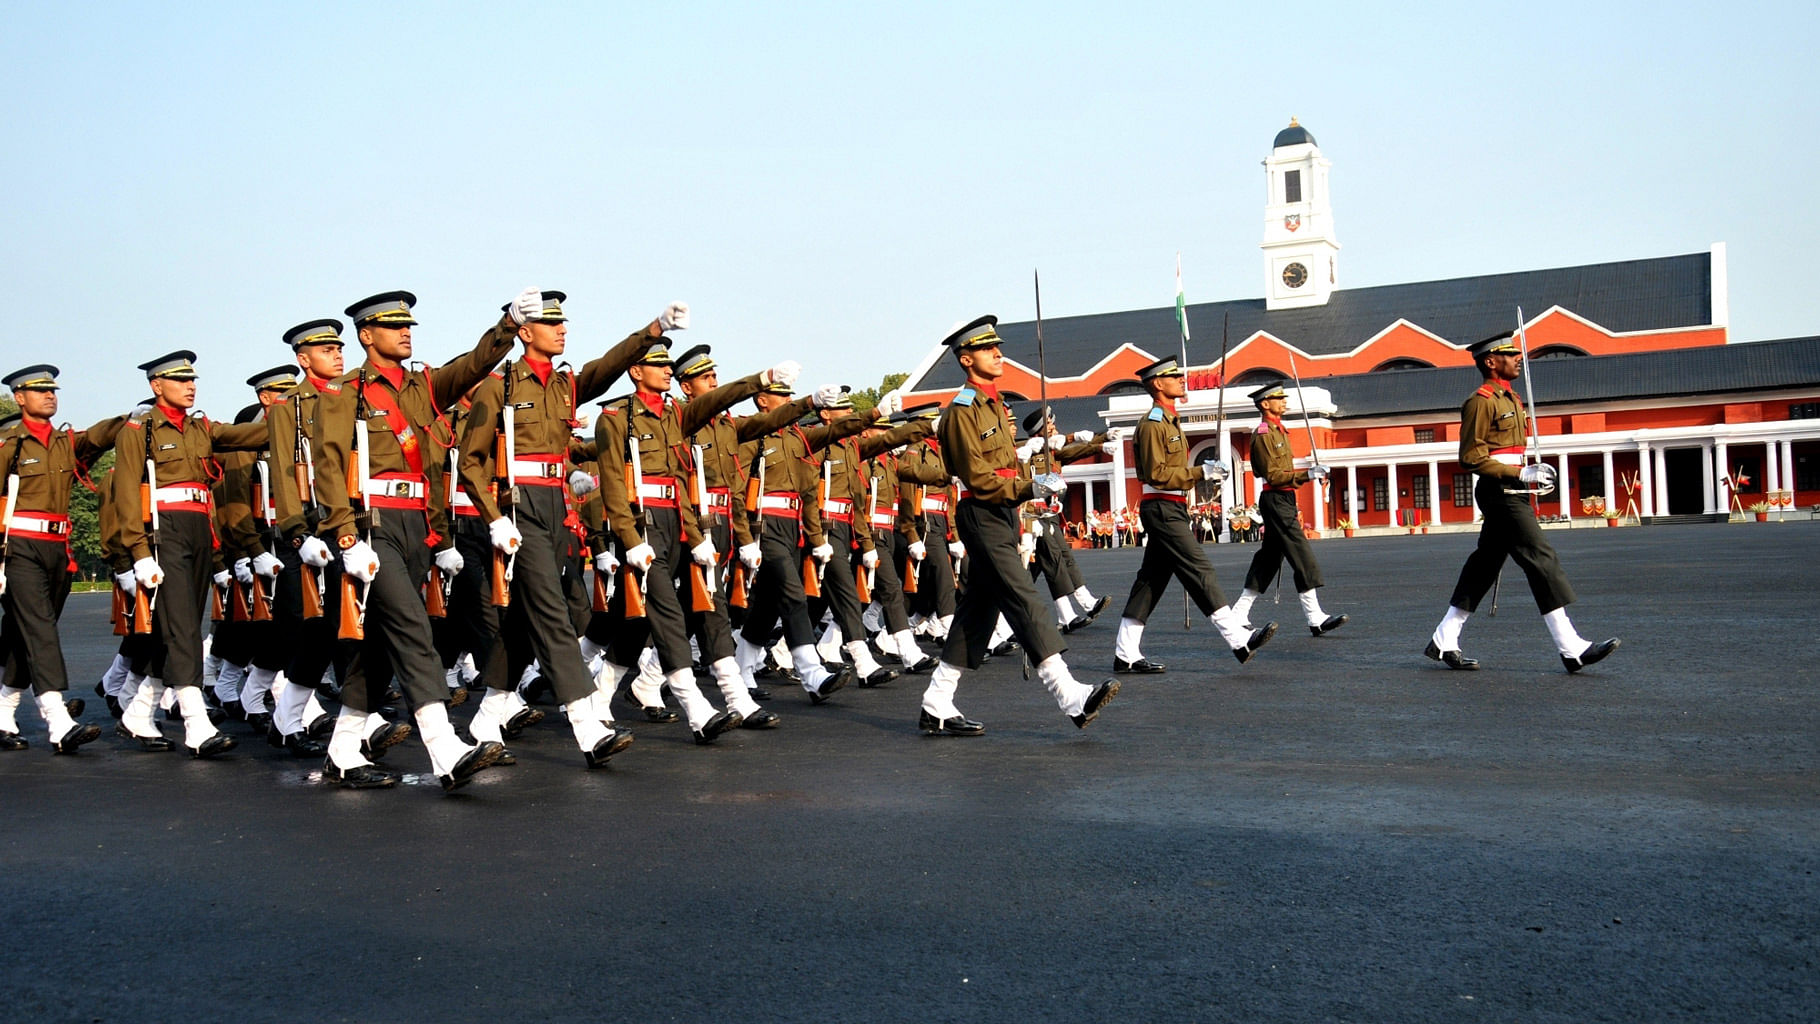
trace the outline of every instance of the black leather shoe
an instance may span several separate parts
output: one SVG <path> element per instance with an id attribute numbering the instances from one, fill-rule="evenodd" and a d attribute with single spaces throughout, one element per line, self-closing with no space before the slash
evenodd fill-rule
<path id="1" fill-rule="evenodd" d="M 222 702 L 220 706 L 225 720 L 246 721 L 247 714 L 241 702 L 237 699 Z"/>
<path id="2" fill-rule="evenodd" d="M 272 727 L 272 714 L 264 712 L 254 712 L 246 715 L 243 720 L 255 735 L 267 733 Z"/>
<path id="3" fill-rule="evenodd" d="M 190 747 L 186 744 L 184 749 L 193 758 L 202 759 L 211 758 L 231 751 L 237 747 L 237 741 L 232 737 L 223 733 L 216 733 L 197 747 Z"/>
<path id="4" fill-rule="evenodd" d="M 767 709 L 760 709 L 752 715 L 745 717 L 741 723 L 739 728 L 752 730 L 763 729 L 771 729 L 779 727 L 781 719 L 777 713 Z"/>
<path id="5" fill-rule="evenodd" d="M 748 696 L 756 702 L 764 702 L 773 699 L 772 693 L 767 689 L 763 687 L 752 687 L 748 689 Z"/>
<path id="6" fill-rule="evenodd" d="M 467 784 L 476 773 L 493 765 L 505 749 L 503 744 L 493 741 L 486 741 L 478 744 L 460 759 L 448 774 L 438 775 L 438 780 L 445 792 L 453 791 Z"/>
<path id="7" fill-rule="evenodd" d="M 1234 657 L 1242 664 L 1251 660 L 1255 653 L 1275 635 L 1279 627 L 1276 622 L 1269 622 L 1265 626 L 1253 631 L 1246 644 L 1233 650 Z"/>
<path id="8" fill-rule="evenodd" d="M 1126 661 L 1115 656 L 1113 671 L 1117 674 L 1159 674 L 1167 671 L 1166 666 L 1153 662 L 1146 658 L 1141 658 L 1134 662 Z"/>
<path id="9" fill-rule="evenodd" d="M 1003 656 L 1020 651 L 1022 649 L 1020 644 L 1015 639 L 1004 641 L 991 649 L 990 653 L 995 656 Z"/>
<path id="10" fill-rule="evenodd" d="M 83 712 L 86 708 L 86 703 L 83 698 L 78 697 L 68 699 L 65 703 L 65 707 L 68 714 L 73 718 L 80 718 Z"/>
<path id="11" fill-rule="evenodd" d="M 629 687 L 623 687 L 615 694 L 625 705 L 641 712 L 648 721 L 655 723 L 670 723 L 679 720 L 679 714 L 662 705 L 644 705 L 638 700 Z"/>
<path id="12" fill-rule="evenodd" d="M 102 682 L 98 681 L 95 685 L 94 692 L 97 697 L 105 697 L 106 693 L 104 685 Z"/>
<path id="13" fill-rule="evenodd" d="M 372 762 L 383 758 L 387 750 L 409 737 L 413 731 L 412 725 L 388 721 L 369 737 L 362 740 L 360 751 L 362 755 Z"/>
<path id="14" fill-rule="evenodd" d="M 117 720 L 121 718 L 123 714 L 123 710 L 116 696 L 110 695 L 106 695 L 104 699 L 107 707 L 111 716 Z"/>
<path id="15" fill-rule="evenodd" d="M 133 733 L 123 724 L 118 724 L 115 731 L 117 736 L 136 742 L 142 751 L 151 752 L 167 752 L 173 750 L 176 744 L 161 735 L 153 736 L 140 736 Z"/>
<path id="16" fill-rule="evenodd" d="M 543 710 L 533 707 L 526 707 L 513 714 L 501 727 L 502 734 L 508 738 L 516 738 L 526 729 L 543 721 L 546 715 Z"/>
<path id="17" fill-rule="evenodd" d="M 1439 661 L 1451 669 L 1472 671 L 1479 669 L 1479 662 L 1475 659 L 1464 657 L 1459 650 L 1442 651 L 1432 639 L 1423 652 L 1426 657 Z"/>
<path id="18" fill-rule="evenodd" d="M 1116 679 L 1107 679 L 1094 688 L 1085 702 L 1082 713 L 1070 716 L 1077 728 L 1085 728 L 1117 694 L 1122 686 Z"/>
<path id="19" fill-rule="evenodd" d="M 921 660 L 907 667 L 905 671 L 912 675 L 920 675 L 932 672 L 940 664 L 940 659 L 934 656 L 924 655 Z"/>
<path id="20" fill-rule="evenodd" d="M 1089 616 L 1082 615 L 1074 618 L 1060 628 L 1060 632 L 1068 634 L 1090 625 L 1093 620 Z"/>
<path id="21" fill-rule="evenodd" d="M 692 730 L 696 745 L 706 745 L 711 743 L 721 734 L 737 727 L 733 713 L 723 711 L 715 714 L 698 730 Z"/>
<path id="22" fill-rule="evenodd" d="M 858 685 L 864 688 L 882 686 L 898 678 L 901 673 L 895 669 L 882 667 L 863 679 L 858 680 Z"/>
<path id="23" fill-rule="evenodd" d="M 1330 616 L 1318 626 L 1309 626 L 1311 635 L 1317 637 L 1333 631 L 1344 625 L 1348 621 L 1349 616 L 1342 614 Z"/>
<path id="24" fill-rule="evenodd" d="M 1613 638 L 1601 642 L 1593 643 L 1578 657 L 1561 656 L 1567 672 L 1571 674 L 1576 673 L 1583 668 L 1603 660 L 1620 646 L 1620 639 Z"/>
<path id="25" fill-rule="evenodd" d="M 305 734 L 312 739 L 321 740 L 332 733 L 334 726 L 335 716 L 327 713 L 320 715 L 312 722 L 305 726 Z"/>
<path id="26" fill-rule="evenodd" d="M 982 723 L 968 719 L 959 715 L 943 719 L 938 718 L 924 709 L 919 712 L 918 728 L 925 735 L 977 736 L 983 734 L 985 728 Z"/>
<path id="27" fill-rule="evenodd" d="M 14 751 L 29 749 L 29 742 L 16 732 L 0 731 L 0 751 Z"/>
<path id="28" fill-rule="evenodd" d="M 876 642 L 876 636 L 871 648 L 876 652 L 875 660 L 884 665 L 893 666 L 900 666 L 905 662 L 898 652 L 886 649 Z"/>
<path id="29" fill-rule="evenodd" d="M 53 742 L 52 749 L 55 754 L 74 754 L 81 745 L 94 741 L 101 735 L 99 726 L 91 724 L 77 726 L 60 740 Z"/>
<path id="30" fill-rule="evenodd" d="M 609 728 L 609 733 L 589 751 L 583 753 L 589 769 L 604 767 L 612 756 L 622 751 L 633 742 L 633 734 L 626 730 L 617 730 Z"/>
<path id="31" fill-rule="evenodd" d="M 839 670 L 830 674 L 817 689 L 810 694 L 812 704 L 818 705 L 823 703 L 829 699 L 833 693 L 841 689 L 853 681 L 854 673 L 851 667 L 844 666 Z"/>
<path id="32" fill-rule="evenodd" d="M 460 706 L 464 704 L 469 698 L 469 692 L 467 688 L 461 686 L 457 686 L 449 691 L 448 698 L 448 702 L 451 707 Z"/>
<path id="33" fill-rule="evenodd" d="M 396 786 L 400 779 L 399 775 L 370 764 L 362 765 L 343 770 L 334 765 L 333 761 L 325 761 L 323 776 L 325 781 L 344 788 L 357 789 L 386 788 Z"/>
<path id="34" fill-rule="evenodd" d="M 514 753 L 508 748 L 502 747 L 501 753 L 494 763 L 494 766 L 511 766 L 516 765 L 517 761 Z"/>
<path id="35" fill-rule="evenodd" d="M 285 734 L 280 731 L 274 722 L 267 727 L 265 738 L 269 746 L 276 748 L 283 748 L 285 745 Z"/>
<path id="36" fill-rule="evenodd" d="M 396 705 L 403 702 L 404 698 L 402 693 L 395 688 L 388 688 L 382 696 L 380 703 L 387 706 Z"/>
<path id="37" fill-rule="evenodd" d="M 1086 617 L 1090 619 L 1096 619 L 1110 604 L 1111 598 L 1107 596 L 1101 596 L 1096 601 L 1092 608 L 1086 612 Z"/>
<path id="38" fill-rule="evenodd" d="M 280 746 L 289 751 L 294 758 L 309 758 L 327 755 L 327 744 L 314 740 L 303 734 L 281 735 Z"/>
<path id="39" fill-rule="evenodd" d="M 541 704 L 554 702 L 553 686 L 546 677 L 540 674 L 527 683 L 518 688 L 519 696 L 528 704 Z"/>

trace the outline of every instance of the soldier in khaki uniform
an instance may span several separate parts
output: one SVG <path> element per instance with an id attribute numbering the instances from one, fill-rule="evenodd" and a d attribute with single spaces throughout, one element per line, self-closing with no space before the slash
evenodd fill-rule
<path id="1" fill-rule="evenodd" d="M 340 576 L 350 575 L 363 586 L 364 641 L 336 645 L 342 709 L 333 728 L 323 775 L 334 784 L 362 788 L 394 785 L 398 776 L 374 767 L 368 757 L 379 745 L 371 731 L 390 678 L 397 677 L 430 757 L 432 770 L 446 791 L 463 785 L 504 753 L 498 742 L 463 743 L 446 714 L 448 697 L 421 591 L 433 562 L 425 460 L 434 457 L 428 439 L 433 433 L 444 448 L 453 440 L 444 414 L 509 351 L 516 325 L 506 314 L 480 337 L 472 350 L 443 366 L 411 369 L 414 295 L 399 290 L 365 298 L 346 309 L 368 358 L 320 394 L 313 440 L 314 488 L 322 512 L 318 533 L 342 554 L 324 589 L 329 621 L 338 622 L 343 600 Z"/>
<path id="2" fill-rule="evenodd" d="M 1528 432 L 1528 415 L 1511 384 L 1524 372 L 1523 352 L 1507 331 L 1473 345 L 1472 351 L 1484 381 L 1462 404 L 1459 462 L 1477 476 L 1474 499 L 1484 519 L 1477 547 L 1463 567 L 1445 615 L 1437 626 L 1424 653 L 1456 670 L 1474 670 L 1479 662 L 1461 655 L 1459 638 L 1465 622 L 1497 580 L 1507 557 L 1517 562 L 1524 573 L 1566 670 L 1571 674 L 1604 659 L 1620 645 L 1618 638 L 1592 643 L 1579 636 L 1564 610 L 1576 598 L 1554 551 L 1542 535 L 1530 500 L 1531 486 L 1546 494 L 1555 484 L 1553 468 L 1544 463 L 1527 464 L 1524 457 Z"/>
<path id="3" fill-rule="evenodd" d="M 898 473 L 900 454 L 917 445 L 934 430 L 934 421 L 940 410 L 939 402 L 901 411 L 867 429 L 861 440 L 868 445 L 896 436 L 897 443 L 864 462 L 862 475 L 864 511 L 870 519 L 870 533 L 879 557 L 870 586 L 879 627 L 879 649 L 903 664 L 910 675 L 932 671 L 939 660 L 918 648 L 908 615 L 909 604 L 901 569 L 913 572 L 927 554 L 927 547 L 918 540 L 914 547 L 899 524 L 903 485 Z"/>
<path id="4" fill-rule="evenodd" d="M 1063 530 L 1061 515 L 1064 505 L 1059 494 L 1044 502 L 1026 503 L 1025 521 L 1036 542 L 1032 572 L 1046 578 L 1062 631 L 1067 634 L 1092 623 L 1111 601 L 1109 597 L 1095 597 L 1087 588 Z M 1033 477 L 1059 471 L 1062 466 L 1110 451 L 1122 441 L 1122 433 L 1117 427 L 1101 432 L 1082 430 L 1064 436 L 1056 427 L 1051 411 L 1040 406 L 1025 417 L 1023 425 L 1028 438 L 1029 462 Z"/>
<path id="5" fill-rule="evenodd" d="M 1061 656 L 1066 646 L 1037 594 L 1019 550 L 1018 506 L 1025 501 L 1058 493 L 1064 487 L 1058 473 L 1035 479 L 1018 460 L 1014 421 L 995 384 L 1005 368 L 994 316 L 985 316 L 964 325 L 944 339 L 967 376 L 967 384 L 944 411 L 938 430 L 944 465 L 965 490 L 955 514 L 955 525 L 970 562 L 969 579 L 939 663 L 923 696 L 918 728 L 931 735 L 979 735 L 985 726 L 962 716 L 952 701 L 964 668 L 977 668 L 985 660 L 994 626 L 1002 611 L 1061 710 L 1079 727 L 1085 727 L 1118 692 L 1119 682 L 1111 678 L 1091 687 L 1075 680 Z"/>
<path id="6" fill-rule="evenodd" d="M 1287 395 L 1281 380 L 1254 390 L 1249 396 L 1263 416 L 1250 441 L 1250 459 L 1254 475 L 1265 484 L 1258 512 L 1266 527 L 1262 544 L 1250 564 L 1241 597 L 1232 608 L 1241 621 L 1247 621 L 1252 604 L 1272 582 L 1286 559 L 1291 565 L 1295 587 L 1311 634 L 1318 637 L 1341 627 L 1349 618 L 1345 615 L 1328 615 L 1320 606 L 1317 590 L 1323 583 L 1319 567 L 1303 530 L 1296 501 L 1296 487 L 1311 480 L 1326 481 L 1328 468 L 1314 463 L 1305 470 L 1295 470 L 1290 438 L 1281 418 L 1287 407 Z"/>
<path id="7" fill-rule="evenodd" d="M 194 757 L 210 757 L 232 750 L 237 742 L 215 729 L 202 692 L 202 622 L 217 549 L 211 523 L 211 480 L 217 472 L 215 454 L 224 451 L 256 451 L 267 444 L 268 430 L 265 423 L 215 424 L 192 410 L 197 387 L 193 352 L 177 351 L 143 364 L 155 400 L 151 410 L 130 417 L 116 438 L 116 462 L 112 483 L 120 540 L 134 560 L 135 585 L 155 590 L 154 630 L 158 646 L 129 705 L 125 707 L 118 732 L 148 750 L 170 749 L 150 717 L 168 685 L 184 720 L 184 747 Z M 142 499 L 142 483 L 151 504 Z"/>
<path id="8" fill-rule="evenodd" d="M 20 411 L 17 420 L 0 430 L 0 481 L 6 485 L 5 556 L 0 565 L 0 604 L 4 609 L 4 623 L 0 627 L 0 678 L 0 750 L 24 750 L 29 744 L 20 734 L 15 714 L 28 687 L 47 726 L 52 752 L 66 754 L 99 737 L 99 727 L 76 722 L 84 707 L 80 698 L 65 702 L 68 680 L 57 623 L 69 591 L 74 564 L 70 549 L 69 501 L 73 485 L 112 444 L 123 419 L 106 419 L 84 431 L 58 430 L 51 425 L 58 408 L 58 368 L 40 363 L 12 372 L 3 379 Z"/>
<path id="9" fill-rule="evenodd" d="M 956 578 L 965 551 L 953 529 L 951 514 L 958 497 L 941 455 L 939 438 L 929 437 L 907 447 L 896 466 L 899 483 L 899 531 L 916 562 L 917 595 L 911 620 L 917 632 L 944 642 L 950 631 L 956 607 Z M 934 412 L 918 413 L 932 420 L 940 413 L 939 405 Z"/>
<path id="10" fill-rule="evenodd" d="M 663 340 L 665 332 L 687 328 L 687 306 L 677 303 L 576 372 L 554 362 L 566 351 L 567 318 L 562 308 L 564 292 L 528 289 L 507 309 L 525 354 L 475 388 L 466 417 L 460 457 L 461 487 L 487 526 L 493 549 L 512 558 L 511 598 L 501 626 L 507 657 L 492 656 L 481 674 L 487 691 L 469 727 L 477 738 L 503 740 L 502 729 L 521 712 L 509 695 L 516 685 L 511 670 L 535 658 L 567 711 L 570 726 L 589 767 L 599 766 L 632 741 L 630 732 L 613 729 L 610 710 L 593 697 L 595 686 L 582 659 L 563 584 L 563 557 L 569 543 L 566 487 L 574 473 L 567 465 L 580 403 L 593 400 Z M 497 440 L 511 426 L 510 466 L 497 463 Z"/>
<path id="11" fill-rule="evenodd" d="M 1252 632 L 1228 607 L 1202 545 L 1194 538 L 1187 511 L 1188 500 L 1201 479 L 1226 479 L 1226 464 L 1213 459 L 1191 468 L 1187 461 L 1187 447 L 1174 406 L 1185 392 L 1184 372 L 1174 357 L 1167 357 L 1140 370 L 1139 377 L 1153 398 L 1153 407 L 1135 429 L 1136 472 L 1144 490 L 1138 513 L 1147 540 L 1140 568 L 1122 615 L 1115 644 L 1114 671 L 1122 673 L 1158 673 L 1166 668 L 1143 657 L 1139 649 L 1144 625 L 1172 576 L 1178 577 L 1199 609 L 1215 625 L 1239 662 L 1247 662 L 1278 630 L 1275 622 Z"/>
<path id="12" fill-rule="evenodd" d="M 255 581 L 250 569 L 253 556 L 264 550 L 255 518 L 256 489 L 254 468 L 260 460 L 260 452 L 236 451 L 222 454 L 217 460 L 219 475 L 211 487 L 220 565 L 214 577 L 215 596 L 226 615 L 211 628 L 209 654 L 216 664 L 215 694 L 226 717 L 248 721 L 255 733 L 264 736 L 272 718 L 263 703 L 256 704 L 250 718 L 240 700 L 239 687 L 257 647 L 270 641 L 270 621 L 252 621 L 255 606 L 250 588 Z M 263 410 L 256 404 L 241 409 L 233 421 L 237 424 L 253 423 Z"/>

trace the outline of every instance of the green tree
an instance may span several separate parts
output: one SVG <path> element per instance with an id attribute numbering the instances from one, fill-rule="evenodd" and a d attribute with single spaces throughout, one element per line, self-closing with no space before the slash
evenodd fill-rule
<path id="1" fill-rule="evenodd" d="M 78 481 L 72 489 L 69 510 L 71 521 L 71 549 L 83 576 L 106 580 L 111 571 L 104 561 L 99 526 L 99 494 Z M 115 452 L 110 450 L 102 455 L 89 471 L 90 480 L 98 484 L 114 464 Z"/>
<path id="2" fill-rule="evenodd" d="M 902 385 L 908 378 L 908 373 L 887 373 L 882 379 L 879 386 L 857 390 L 852 393 L 852 399 L 855 409 L 866 410 L 873 409 L 886 393 Z"/>

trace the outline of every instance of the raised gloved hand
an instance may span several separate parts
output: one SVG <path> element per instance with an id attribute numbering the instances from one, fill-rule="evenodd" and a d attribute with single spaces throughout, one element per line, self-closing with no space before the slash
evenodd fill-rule
<path id="1" fill-rule="evenodd" d="M 1114 426 L 1109 428 L 1105 431 L 1106 443 L 1111 444 L 1116 444 L 1122 441 L 1124 434 L 1123 428 Z"/>
<path id="2" fill-rule="evenodd" d="M 865 569 L 870 570 L 875 569 L 879 562 L 879 557 L 877 551 L 875 550 L 867 550 L 862 553 L 861 560 L 862 565 Z"/>
<path id="3" fill-rule="evenodd" d="M 642 542 L 625 552 L 625 563 L 641 573 L 647 572 L 652 566 L 655 556 L 655 551 L 649 543 Z"/>
<path id="4" fill-rule="evenodd" d="M 1048 473 L 1036 476 L 1033 480 L 1033 491 L 1036 498 L 1041 499 L 1046 499 L 1052 495 L 1064 492 L 1066 488 L 1065 480 L 1060 473 Z"/>
<path id="5" fill-rule="evenodd" d="M 568 476 L 568 485 L 572 494 L 579 498 L 596 490 L 598 483 L 595 477 L 581 470 L 575 470 Z"/>
<path id="6" fill-rule="evenodd" d="M 114 575 L 116 583 L 127 596 L 131 596 L 135 594 L 137 587 L 137 575 L 132 569 Z"/>
<path id="7" fill-rule="evenodd" d="M 1123 446 L 1117 442 L 1109 441 L 1101 445 L 1101 451 L 1108 456 L 1115 456 Z"/>
<path id="8" fill-rule="evenodd" d="M 232 571 L 234 578 L 244 585 L 251 585 L 253 581 L 252 563 L 250 558 L 243 557 L 233 562 Z M 226 581 L 219 578 L 222 574 L 217 574 L 217 586 L 225 585 Z"/>
<path id="9" fill-rule="evenodd" d="M 926 558 L 927 552 L 926 544 L 920 540 L 919 541 L 911 542 L 908 546 L 909 553 L 913 560 L 920 562 Z"/>
<path id="10" fill-rule="evenodd" d="M 1316 463 L 1308 466 L 1305 472 L 1311 480 L 1324 480 L 1328 478 L 1329 474 L 1329 467 Z"/>
<path id="11" fill-rule="evenodd" d="M 343 571 L 363 582 L 371 582 L 381 567 L 375 550 L 364 540 L 356 542 L 342 552 Z"/>
<path id="12" fill-rule="evenodd" d="M 844 391 L 838 386 L 830 385 L 817 389 L 813 398 L 813 405 L 817 410 L 828 408 L 841 400 Z"/>
<path id="13" fill-rule="evenodd" d="M 504 516 L 489 523 L 488 530 L 492 546 L 501 553 L 510 554 L 516 552 L 522 542 L 522 536 L 513 522 Z"/>
<path id="14" fill-rule="evenodd" d="M 674 301 L 665 307 L 656 318 L 661 330 L 665 332 L 687 329 L 689 325 L 689 309 L 686 303 L 679 301 Z"/>
<path id="15" fill-rule="evenodd" d="M 1213 479 L 1224 480 L 1229 477 L 1230 471 L 1224 460 L 1208 460 L 1200 463 L 1200 469 L 1203 479 Z"/>
<path id="16" fill-rule="evenodd" d="M 1093 431 L 1084 429 L 1075 432 L 1072 436 L 1074 441 L 1078 443 L 1084 443 L 1092 441 L 1096 435 Z"/>
<path id="17" fill-rule="evenodd" d="M 765 371 L 761 376 L 761 380 L 766 386 L 779 385 L 786 387 L 792 387 L 803 369 L 799 362 L 792 360 L 786 360 Z"/>
<path id="18" fill-rule="evenodd" d="M 952 560 L 958 563 L 965 555 L 965 548 L 959 540 L 949 541 L 947 546 Z"/>
<path id="19" fill-rule="evenodd" d="M 593 563 L 596 572 L 609 575 L 616 573 L 620 567 L 620 560 L 610 549 L 602 551 L 594 557 Z"/>
<path id="20" fill-rule="evenodd" d="M 304 537 L 298 547 L 298 553 L 301 561 L 306 565 L 318 568 L 325 567 L 329 563 L 331 553 L 327 544 L 319 538 L 314 536 Z"/>
<path id="21" fill-rule="evenodd" d="M 252 560 L 251 567 L 253 573 L 270 579 L 275 577 L 282 569 L 282 562 L 277 556 L 269 552 L 263 552 Z"/>
<path id="22" fill-rule="evenodd" d="M 542 315 L 543 301 L 541 290 L 533 287 L 524 289 L 507 306 L 506 311 L 514 324 L 520 326 Z"/>
<path id="23" fill-rule="evenodd" d="M 880 417 L 894 415 L 902 411 L 903 405 L 903 399 L 902 392 L 897 389 L 893 389 L 880 398 L 876 407 L 881 410 Z"/>
<path id="24" fill-rule="evenodd" d="M 1027 443 L 1016 448 L 1015 451 L 1016 458 L 1021 462 L 1028 462 L 1033 456 L 1034 450 L 1027 441 Z"/>
<path id="25" fill-rule="evenodd" d="M 459 575 L 465 567 L 465 558 L 457 548 L 452 547 L 436 553 L 434 560 L 436 567 L 447 577 L 452 578 Z"/>
<path id="26" fill-rule="evenodd" d="M 832 557 L 833 549 L 830 544 L 824 542 L 821 544 L 817 545 L 811 549 L 810 553 L 812 558 L 819 564 L 826 565 Z"/>
<path id="27" fill-rule="evenodd" d="M 1537 486 L 1542 489 L 1544 493 L 1553 489 L 1556 481 L 1556 472 L 1553 467 L 1545 463 L 1527 464 L 1520 470 L 1519 478 L 1523 483 Z"/>
<path id="28" fill-rule="evenodd" d="M 1046 438 L 1040 434 L 1031 437 L 1026 441 L 1026 445 L 1032 453 L 1043 452 L 1048 445 Z"/>
<path id="29" fill-rule="evenodd" d="M 762 560 L 762 547 L 757 541 L 741 546 L 738 550 L 738 557 L 748 570 L 755 571 L 759 568 Z"/>
<path id="30" fill-rule="evenodd" d="M 148 556 L 135 561 L 133 571 L 139 584 L 148 588 L 155 588 L 163 582 L 164 574 L 155 559 Z"/>
<path id="31" fill-rule="evenodd" d="M 705 567 L 712 567 L 715 563 L 717 552 L 711 539 L 705 539 L 691 549 L 691 557 L 695 564 Z"/>

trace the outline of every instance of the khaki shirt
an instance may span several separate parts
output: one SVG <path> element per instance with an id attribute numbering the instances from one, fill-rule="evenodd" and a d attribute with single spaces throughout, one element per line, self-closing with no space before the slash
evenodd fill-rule
<path id="1" fill-rule="evenodd" d="M 146 482 L 146 462 L 152 461 L 156 479 L 150 482 L 155 488 L 186 484 L 207 489 L 220 472 L 215 456 L 222 451 L 257 451 L 265 446 L 269 435 L 267 423 L 215 424 L 197 412 L 180 419 L 182 425 L 172 421 L 161 407 L 130 418 L 116 436 L 116 464 L 111 485 L 117 512 L 120 541 L 135 562 L 151 556 L 150 513 L 142 501 L 140 486 Z"/>
<path id="2" fill-rule="evenodd" d="M 1136 474 L 1141 482 L 1161 490 L 1192 491 L 1203 478 L 1197 468 L 1188 466 L 1186 445 L 1176 413 L 1157 403 L 1136 427 L 1134 439 Z"/>
<path id="3" fill-rule="evenodd" d="M 1287 431 L 1280 423 L 1274 425 L 1266 418 L 1252 434 L 1250 445 L 1250 458 L 1253 474 L 1272 488 L 1292 488 L 1308 482 L 1307 472 L 1294 470 L 1291 441 Z"/>
<path id="4" fill-rule="evenodd" d="M 338 394 L 342 386 L 332 381 L 318 381 L 306 375 L 299 386 L 276 400 L 265 412 L 272 439 L 268 449 L 273 493 L 280 534 L 294 545 L 306 534 L 314 532 L 320 522 L 321 512 L 311 471 L 315 465 L 313 443 L 319 432 L 319 421 L 323 395 Z M 304 464 L 305 493 L 300 491 L 296 469 L 300 461 Z"/>
<path id="5" fill-rule="evenodd" d="M 9 508 L 52 516 L 68 516 L 72 488 L 78 472 L 84 471 L 113 446 L 125 417 L 110 417 L 83 431 L 52 429 L 48 444 L 43 444 L 19 421 L 0 434 L 0 485 L 15 473 L 19 476 L 18 494 L 6 494 Z"/>
<path id="6" fill-rule="evenodd" d="M 1462 404 L 1459 462 L 1473 473 L 1501 479 L 1514 479 L 1520 475 L 1520 467 L 1505 464 L 1492 457 L 1492 453 L 1501 449 L 1521 449 L 1527 442 L 1527 415 L 1513 388 L 1497 386 L 1488 380 Z"/>
<path id="7" fill-rule="evenodd" d="M 263 536 L 262 510 L 256 507 L 255 500 L 263 501 L 263 490 L 257 487 L 260 456 L 253 452 L 231 452 L 220 456 L 221 476 L 214 486 L 217 535 L 223 557 L 230 563 L 242 557 L 252 558 L 266 552 Z"/>
<path id="8" fill-rule="evenodd" d="M 1016 429 L 1007 406 L 994 394 L 988 394 L 970 385 L 958 392 L 942 414 L 939 431 L 940 449 L 948 474 L 958 480 L 973 499 L 997 505 L 1016 505 L 1033 497 L 1032 472 L 1017 459 Z"/>
<path id="9" fill-rule="evenodd" d="M 595 426 L 600 474 L 598 492 L 607 529 L 628 549 L 646 541 L 644 519 L 635 508 L 636 497 L 628 487 L 635 484 L 631 454 L 634 444 L 638 453 L 638 473 L 645 477 L 670 477 L 686 545 L 692 549 L 704 538 L 688 486 L 691 458 L 677 403 L 665 394 L 660 413 L 654 413 L 635 393 L 605 404 Z"/>
<path id="10" fill-rule="evenodd" d="M 838 440 L 823 453 L 823 459 L 831 468 L 829 474 L 829 496 L 848 499 L 852 504 L 851 531 L 855 547 L 863 551 L 875 550 L 870 514 L 872 500 L 871 475 L 867 468 L 871 460 L 907 442 L 919 440 L 929 433 L 928 421 L 917 420 L 897 425 L 881 434 L 870 437 L 849 437 Z M 890 510 L 895 500 L 894 489 L 881 490 L 879 500 Z"/>
<path id="11" fill-rule="evenodd" d="M 770 412 L 737 418 L 724 411 L 730 406 L 759 392 L 763 386 L 761 375 L 754 374 L 714 389 L 696 398 L 680 403 L 683 427 L 690 437 L 690 444 L 701 449 L 706 488 L 728 488 L 730 500 L 730 523 L 736 546 L 746 546 L 754 541 L 745 503 L 746 465 L 741 456 L 742 444 L 762 437 L 796 421 L 812 409 L 812 397 L 781 405 Z"/>
<path id="12" fill-rule="evenodd" d="M 926 438 L 922 443 L 910 445 L 897 459 L 895 469 L 898 479 L 898 529 L 908 543 L 924 540 L 928 529 L 923 501 L 931 490 L 947 494 L 950 510 L 955 499 L 951 478 L 940 454 L 937 440 Z M 953 538 L 952 514 L 945 516 L 948 523 L 944 536 L 932 539 L 943 542 Z"/>

